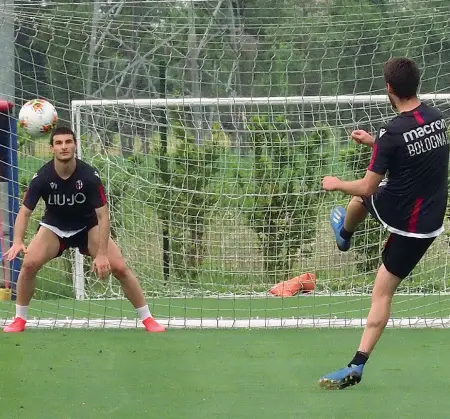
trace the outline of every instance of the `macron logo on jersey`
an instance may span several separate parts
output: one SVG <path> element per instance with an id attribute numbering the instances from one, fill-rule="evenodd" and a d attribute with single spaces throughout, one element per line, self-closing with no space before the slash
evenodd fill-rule
<path id="1" fill-rule="evenodd" d="M 380 138 L 386 133 L 386 129 L 382 128 L 381 128 L 379 132 L 379 138 Z"/>
<path id="2" fill-rule="evenodd" d="M 411 142 L 425 136 L 434 133 L 437 129 L 437 131 L 441 131 L 446 129 L 446 124 L 444 119 L 434 121 L 430 123 L 411 130 L 407 132 L 403 133 L 403 137 L 406 143 Z"/>
<path id="3" fill-rule="evenodd" d="M 449 145 L 449 140 L 446 131 L 446 124 L 444 118 L 419 127 L 402 134 L 405 141 L 408 152 L 410 156 L 417 156 L 437 148 Z"/>

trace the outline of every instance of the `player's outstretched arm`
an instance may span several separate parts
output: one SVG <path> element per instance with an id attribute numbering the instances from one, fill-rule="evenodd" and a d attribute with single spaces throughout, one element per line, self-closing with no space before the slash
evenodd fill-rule
<path id="1" fill-rule="evenodd" d="M 20 252 L 26 253 L 26 248 L 23 241 L 28 225 L 29 221 L 32 211 L 23 205 L 22 205 L 17 215 L 14 227 L 14 232 L 13 243 L 10 249 L 6 253 L 5 251 L 4 257 L 9 261 L 15 259 Z"/>
<path id="2" fill-rule="evenodd" d="M 384 176 L 371 171 L 367 170 L 365 177 L 361 179 L 353 181 L 344 181 L 339 179 L 335 177 L 327 176 L 322 180 L 323 189 L 327 191 L 340 191 L 348 195 L 355 196 L 369 196 L 373 194 L 377 189 Z"/>
<path id="3" fill-rule="evenodd" d="M 364 130 L 354 130 L 351 135 L 352 139 L 359 144 L 363 144 L 368 146 L 369 147 L 373 148 L 373 147 L 375 143 L 375 138 Z"/>

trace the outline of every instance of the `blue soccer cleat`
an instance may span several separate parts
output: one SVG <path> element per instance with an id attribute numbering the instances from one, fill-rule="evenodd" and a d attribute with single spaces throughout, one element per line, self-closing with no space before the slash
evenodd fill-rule
<path id="1" fill-rule="evenodd" d="M 361 381 L 364 365 L 362 364 L 360 365 L 352 365 L 326 375 L 322 377 L 319 381 L 319 385 L 324 389 L 334 390 L 343 389 L 349 386 L 353 386 Z"/>
<path id="2" fill-rule="evenodd" d="M 331 212 L 330 219 L 330 223 L 334 233 L 338 249 L 342 251 L 348 251 L 351 245 L 351 240 L 346 240 L 341 237 L 340 233 L 344 225 L 344 221 L 346 212 L 343 207 L 335 207 Z"/>

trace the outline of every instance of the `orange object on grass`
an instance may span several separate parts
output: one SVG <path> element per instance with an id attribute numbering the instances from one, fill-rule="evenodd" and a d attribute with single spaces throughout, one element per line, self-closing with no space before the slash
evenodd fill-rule
<path id="1" fill-rule="evenodd" d="M 309 293 L 313 291 L 315 287 L 316 276 L 312 273 L 304 273 L 289 280 L 280 282 L 270 289 L 270 293 L 276 296 L 283 296 L 281 297 L 293 296 L 300 292 L 305 293 Z"/>

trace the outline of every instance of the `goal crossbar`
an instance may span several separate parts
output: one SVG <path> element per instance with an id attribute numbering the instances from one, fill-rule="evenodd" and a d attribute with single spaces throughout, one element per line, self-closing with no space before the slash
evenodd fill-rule
<path id="1" fill-rule="evenodd" d="M 296 96 L 274 97 L 227 97 L 207 98 L 203 97 L 165 98 L 131 99 L 103 99 L 81 100 L 73 100 L 71 103 L 72 110 L 85 107 L 122 105 L 124 106 L 153 108 L 156 107 L 166 107 L 195 106 L 204 105 L 202 106 L 258 105 L 274 105 L 307 104 L 332 104 L 345 103 L 349 104 L 356 103 L 385 104 L 389 103 L 389 99 L 387 95 L 337 95 L 335 96 Z M 446 101 L 450 100 L 450 93 L 431 93 L 420 95 L 420 99 L 434 101 Z"/>

